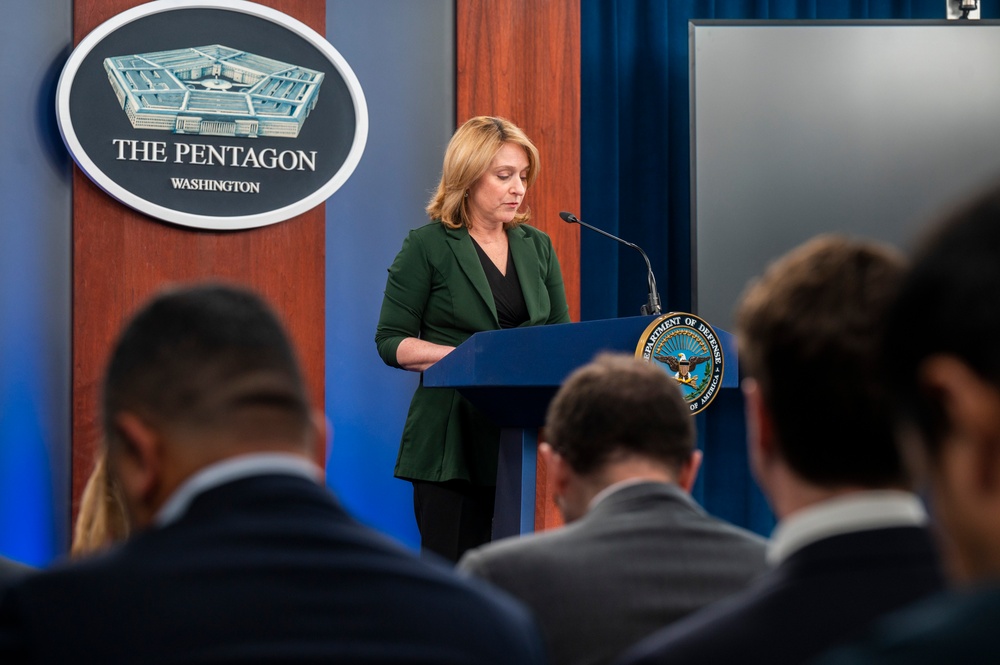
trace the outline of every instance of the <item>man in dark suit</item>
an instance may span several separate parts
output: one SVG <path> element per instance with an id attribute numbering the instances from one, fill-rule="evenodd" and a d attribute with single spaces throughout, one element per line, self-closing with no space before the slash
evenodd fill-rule
<path id="1" fill-rule="evenodd" d="M 540 663 L 541 639 L 530 616 L 513 601 L 491 594 L 429 564 L 352 520 L 322 485 L 322 472 L 309 461 L 327 429 L 322 415 L 311 411 L 293 350 L 275 315 L 254 295 L 231 287 L 205 286 L 165 293 L 139 312 L 116 343 L 104 381 L 103 410 L 109 468 L 121 487 L 135 535 L 110 553 L 29 577 L 11 587 L 0 604 L 0 663 L 320 663 Z"/>
<path id="2" fill-rule="evenodd" d="M 633 642 L 697 609 L 746 587 L 764 568 L 764 539 L 707 515 L 689 496 L 702 455 L 695 449 L 693 421 L 674 379 L 661 369 L 631 357 L 606 355 L 571 374 L 550 405 L 546 425 L 548 443 L 541 446 L 566 527 L 528 537 L 507 539 L 468 552 L 458 567 L 484 578 L 527 603 L 539 618 L 553 663 L 558 665 L 607 663 Z"/>
<path id="3" fill-rule="evenodd" d="M 866 642 L 829 656 L 823 663 L 846 665 L 857 663 L 992 665 L 1000 660 L 1000 487 L 1000 345 L 1000 308 L 1000 189 L 995 189 L 957 211 L 924 240 L 889 317 L 883 366 L 891 381 L 902 444 L 928 489 L 936 519 L 946 537 L 946 564 L 956 589 L 882 620 Z"/>
<path id="4" fill-rule="evenodd" d="M 767 556 L 775 568 L 751 589 L 677 623 L 636 646 L 621 662 L 629 664 L 763 662 L 773 665 L 799 663 L 859 634 L 874 619 L 942 588 L 943 580 L 921 502 L 912 494 L 894 441 L 878 359 L 884 316 L 900 281 L 904 263 L 895 251 L 870 243 L 825 235 L 779 258 L 744 295 L 736 316 L 743 369 L 751 463 L 757 479 L 779 519 Z"/>

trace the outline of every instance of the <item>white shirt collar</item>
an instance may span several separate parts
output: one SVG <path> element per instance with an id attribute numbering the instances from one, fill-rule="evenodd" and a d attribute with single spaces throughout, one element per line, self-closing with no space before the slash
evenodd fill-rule
<path id="1" fill-rule="evenodd" d="M 161 527 L 180 519 L 197 496 L 210 489 L 243 478 L 260 475 L 271 475 L 276 474 L 301 476 L 322 483 L 322 472 L 315 464 L 300 456 L 282 453 L 260 453 L 243 455 L 218 462 L 203 468 L 184 481 L 161 507 L 154 519 L 154 524 Z"/>
<path id="2" fill-rule="evenodd" d="M 893 490 L 876 490 L 852 493 L 825 501 L 798 511 L 779 522 L 768 545 L 767 562 L 773 566 L 779 564 L 795 552 L 809 544 L 832 536 L 858 531 L 905 526 L 919 526 L 927 523 L 927 513 L 917 496 L 908 492 Z"/>

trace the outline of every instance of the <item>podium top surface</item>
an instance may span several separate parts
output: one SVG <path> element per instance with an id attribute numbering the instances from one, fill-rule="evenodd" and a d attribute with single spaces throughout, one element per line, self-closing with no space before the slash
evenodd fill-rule
<path id="1" fill-rule="evenodd" d="M 424 373 L 424 385 L 428 387 L 496 387 L 539 386 L 558 387 L 570 372 L 591 360 L 603 350 L 633 354 L 643 332 L 657 316 L 640 316 L 634 317 L 480 332 L 474 335 Z"/>
<path id="2" fill-rule="evenodd" d="M 575 369 L 589 362 L 600 352 L 608 351 L 634 354 L 643 334 L 657 316 L 633 317 L 479 332 L 424 372 L 423 385 L 430 388 L 454 388 L 500 425 L 506 427 L 533 427 L 542 423 L 549 402 L 566 377 Z M 735 339 L 729 332 L 714 328 L 727 358 L 721 388 L 738 387 L 738 367 Z"/>
<path id="3" fill-rule="evenodd" d="M 602 350 L 634 354 L 643 332 L 658 316 L 631 317 L 480 332 L 474 335 L 441 360 L 424 372 L 423 384 L 428 387 L 442 387 L 559 386 L 570 372 L 591 360 Z M 722 387 L 738 387 L 738 368 L 735 338 L 725 330 L 715 328 L 727 359 Z"/>

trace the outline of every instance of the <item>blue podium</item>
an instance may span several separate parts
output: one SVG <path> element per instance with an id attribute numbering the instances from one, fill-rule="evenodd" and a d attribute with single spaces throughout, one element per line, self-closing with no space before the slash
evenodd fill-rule
<path id="1" fill-rule="evenodd" d="M 603 320 L 482 332 L 474 335 L 448 355 L 423 373 L 424 386 L 455 388 L 501 427 L 493 539 L 534 531 L 537 437 L 550 401 L 566 376 L 604 350 L 634 354 L 643 333 L 656 316 L 640 316 Z M 722 389 L 738 387 L 738 368 L 735 339 L 727 331 L 716 328 L 726 358 Z"/>

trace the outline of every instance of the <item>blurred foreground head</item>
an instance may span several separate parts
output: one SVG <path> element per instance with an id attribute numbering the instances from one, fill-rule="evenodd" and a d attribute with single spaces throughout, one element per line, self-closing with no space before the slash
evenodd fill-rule
<path id="1" fill-rule="evenodd" d="M 136 313 L 114 345 L 104 382 L 102 415 L 106 433 L 110 470 L 121 487 L 133 526 L 146 525 L 161 504 L 184 479 L 205 466 L 230 457 L 255 452 L 287 452 L 309 456 L 322 434 L 311 413 L 302 377 L 291 343 L 273 311 L 255 294 L 233 286 L 203 285 L 164 291 Z"/>
<path id="2" fill-rule="evenodd" d="M 754 470 L 767 494 L 772 461 L 778 463 L 802 482 L 825 491 L 902 487 L 907 483 L 903 465 L 893 441 L 891 418 L 887 411 L 886 389 L 879 363 L 884 320 L 902 278 L 905 263 L 901 254 L 892 248 L 868 241 L 826 234 L 809 241 L 779 258 L 746 289 L 737 310 L 737 331 L 748 411 L 748 426 Z"/>
<path id="3" fill-rule="evenodd" d="M 993 190 L 952 213 L 931 231 L 919 247 L 888 322 L 883 368 L 891 383 L 903 452 L 931 494 L 931 505 L 948 538 L 947 552 L 954 573 L 962 580 L 1000 578 L 1000 442 L 1000 227 L 1000 190 Z"/>

